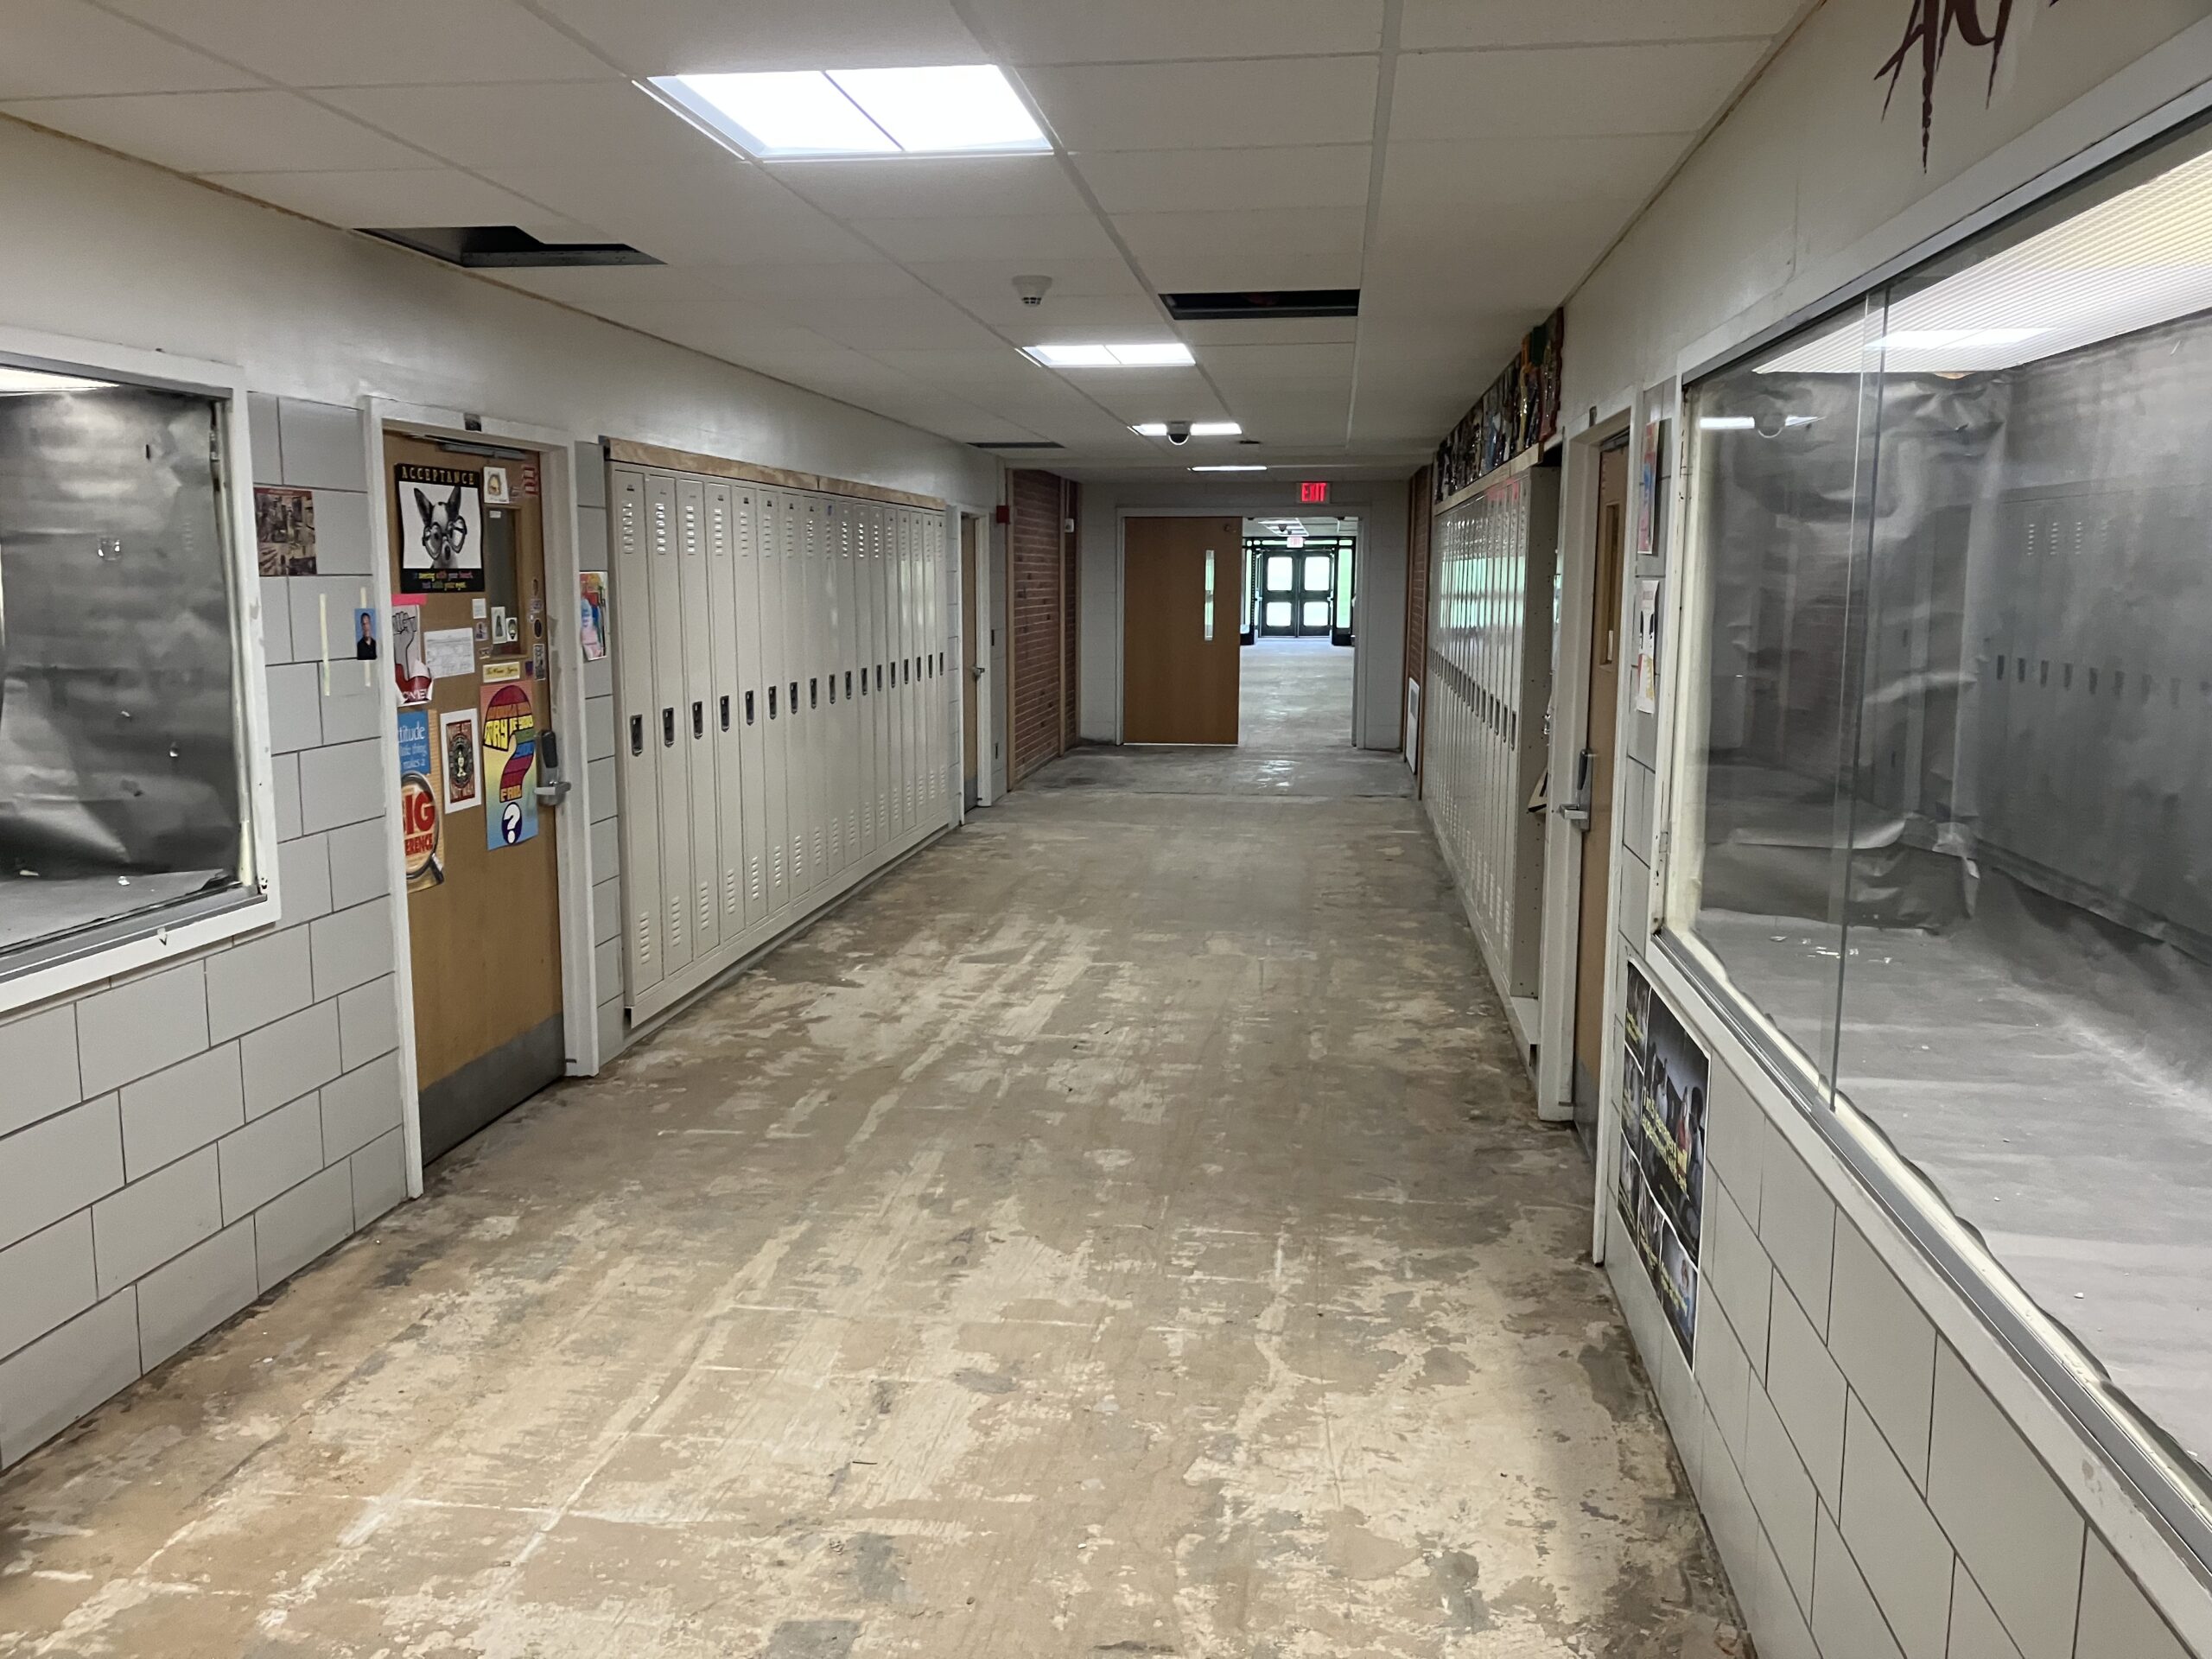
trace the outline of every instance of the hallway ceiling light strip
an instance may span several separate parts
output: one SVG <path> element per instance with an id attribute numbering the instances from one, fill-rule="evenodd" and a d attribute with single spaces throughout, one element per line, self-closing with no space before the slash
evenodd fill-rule
<path id="1" fill-rule="evenodd" d="M 911 68 L 748 73 L 656 77 L 639 84 L 717 141 L 755 160 L 770 161 L 928 155 L 1048 153 L 1051 144 L 998 66 L 981 64 Z"/>
<path id="2" fill-rule="evenodd" d="M 1224 421 L 1192 423 L 1189 429 L 1192 436 L 1203 437 L 1241 435 L 1243 429 L 1239 423 Z M 1132 425 L 1130 429 L 1140 435 L 1149 437 L 1166 437 L 1168 431 L 1168 423 L 1165 422 L 1149 422 Z"/>
<path id="3" fill-rule="evenodd" d="M 1053 368 L 1121 367 L 1161 367 L 1190 365 L 1195 361 L 1189 346 L 1179 341 L 1109 344 L 1045 344 L 1022 347 L 1023 354 L 1043 365 Z"/>
<path id="4" fill-rule="evenodd" d="M 1263 464 L 1248 463 L 1236 464 L 1193 465 L 1187 469 L 1193 473 L 1261 473 L 1269 469 Z"/>

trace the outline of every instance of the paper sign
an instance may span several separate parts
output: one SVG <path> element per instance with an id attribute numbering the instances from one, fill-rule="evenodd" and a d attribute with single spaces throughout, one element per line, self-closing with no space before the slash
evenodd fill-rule
<path id="1" fill-rule="evenodd" d="M 426 671 L 434 680 L 472 676 L 475 669 L 474 636 L 470 629 L 431 630 L 423 636 Z"/>
<path id="2" fill-rule="evenodd" d="M 1658 597 L 1660 583 L 1657 578 L 1642 578 L 1637 581 L 1634 619 L 1635 662 L 1634 665 L 1635 707 L 1639 713 L 1656 713 L 1658 689 Z"/>
<path id="3" fill-rule="evenodd" d="M 472 709 L 440 715 L 441 745 L 444 784 L 444 809 L 449 814 L 481 806 L 480 772 L 478 737 L 478 710 Z"/>
<path id="4" fill-rule="evenodd" d="M 477 474 L 461 469 L 403 463 L 394 467 L 396 508 L 402 523 L 400 588 L 404 593 L 481 593 L 484 588 L 482 513 Z"/>
<path id="5" fill-rule="evenodd" d="M 258 574 L 263 576 L 295 576 L 316 575 L 318 565 L 312 491 L 305 488 L 257 486 L 254 492 L 257 531 Z"/>
<path id="6" fill-rule="evenodd" d="M 411 707 L 427 704 L 430 698 L 433 679 L 424 646 L 420 606 L 394 606 L 391 626 L 394 677 L 402 706 Z"/>
<path id="7" fill-rule="evenodd" d="M 487 683 L 513 681 L 521 679 L 523 665 L 519 661 L 505 661 L 485 664 L 482 671 L 482 678 Z"/>
<path id="8" fill-rule="evenodd" d="M 442 825 L 435 787 L 429 733 L 429 711 L 423 709 L 404 709 L 397 719 L 401 778 L 400 798 L 405 875 L 408 892 L 419 892 L 442 883 Z"/>
<path id="9" fill-rule="evenodd" d="M 607 655 L 606 574 L 587 570 L 579 576 L 582 651 L 584 661 L 602 660 Z"/>
<path id="10" fill-rule="evenodd" d="M 486 505 L 507 505 L 510 501 L 508 474 L 504 467 L 486 465 L 482 474 L 482 496 Z"/>
<path id="11" fill-rule="evenodd" d="M 373 608 L 364 607 L 354 609 L 353 632 L 355 658 L 362 662 L 374 662 L 378 658 L 378 613 Z"/>
<path id="12" fill-rule="evenodd" d="M 1699 1290 L 1709 1058 L 1633 963 L 1626 966 L 1626 1002 L 1619 1116 L 1622 1130 L 1617 1200 L 1623 1222 L 1638 1250 L 1686 1358 L 1693 1356 Z"/>
<path id="13" fill-rule="evenodd" d="M 531 684 L 518 677 L 489 682 L 480 690 L 482 771 L 487 793 L 486 846 L 493 851 L 532 840 L 537 830 L 536 725 Z M 519 664 L 501 665 L 519 670 Z"/>

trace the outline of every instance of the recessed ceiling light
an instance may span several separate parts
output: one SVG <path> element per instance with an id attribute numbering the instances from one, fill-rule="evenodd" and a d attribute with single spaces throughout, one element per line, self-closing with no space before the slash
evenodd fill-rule
<path id="1" fill-rule="evenodd" d="M 1188 470 L 1196 473 L 1255 473 L 1268 470 L 1264 464 L 1217 464 L 1192 466 Z"/>
<path id="2" fill-rule="evenodd" d="M 1044 365 L 1057 368 L 1123 366 L 1147 367 L 1189 365 L 1194 359 L 1189 347 L 1178 341 L 1119 344 L 1049 344 L 1023 347 L 1025 354 Z"/>
<path id="3" fill-rule="evenodd" d="M 988 64 L 898 69 L 775 72 L 658 77 L 640 84 L 713 137 L 761 160 L 928 154 L 1013 154 L 1048 152 L 1051 145 L 998 67 Z"/>
<path id="4" fill-rule="evenodd" d="M 1193 423 L 1189 429 L 1192 436 L 1204 437 L 1239 435 L 1242 431 L 1241 424 L 1234 422 Z M 1167 432 L 1167 423 L 1163 421 L 1133 424 L 1131 429 L 1139 435 L 1149 437 L 1165 437 Z"/>

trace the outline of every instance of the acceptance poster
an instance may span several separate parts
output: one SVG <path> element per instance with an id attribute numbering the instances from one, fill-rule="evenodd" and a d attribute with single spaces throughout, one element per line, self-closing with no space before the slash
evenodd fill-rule
<path id="1" fill-rule="evenodd" d="M 489 665 L 480 697 L 482 788 L 486 800 L 486 846 L 494 850 L 527 842 L 537 834 L 536 728 L 532 682 L 522 677 L 493 681 Z"/>
<path id="2" fill-rule="evenodd" d="M 404 463 L 395 466 L 395 509 L 401 524 L 400 591 L 404 594 L 484 592 L 482 513 L 477 474 L 461 469 Z"/>
<path id="3" fill-rule="evenodd" d="M 1629 963 L 1620 1111 L 1623 1134 L 1618 1194 L 1620 1214 L 1645 1266 L 1687 1359 L 1692 1355 L 1698 1300 L 1709 1059 L 1635 964 Z"/>

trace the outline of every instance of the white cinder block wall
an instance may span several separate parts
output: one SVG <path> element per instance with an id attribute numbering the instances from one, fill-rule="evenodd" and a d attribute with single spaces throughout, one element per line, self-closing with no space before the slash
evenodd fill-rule
<path id="1" fill-rule="evenodd" d="M 378 567 L 371 539 L 361 422 L 355 410 L 257 396 L 251 403 L 255 480 L 314 490 L 320 575 L 261 582 L 279 842 L 281 922 L 187 961 L 130 976 L 0 1021 L 0 1465 L 16 1461 L 71 1421 L 404 1198 L 397 982 L 393 972 L 381 719 L 387 681 L 352 658 L 351 618 Z"/>
<path id="2" fill-rule="evenodd" d="M 1842 1164 L 1768 1087 L 1708 1008 L 1688 1002 L 1679 1009 L 1713 1057 L 1705 1271 L 1694 1370 L 1685 1365 L 1636 1254 L 1612 1217 L 1608 1268 L 1764 1659 L 2171 1659 L 2212 1652 L 2212 1594 L 1955 1295 L 1934 1279 Z M 1804 307 L 2212 77 L 2212 29 L 2202 4 L 2020 7 L 1995 95 L 1984 102 L 1987 60 L 1956 46 L 1944 65 L 1928 172 L 1905 93 L 1885 123 L 1874 70 L 1895 48 L 1905 9 L 1880 0 L 1827 0 L 1567 304 L 1565 407 L 1573 432 L 1630 389 L 1662 386 L 1688 354 L 1710 355 Z M 1656 716 L 1624 722 L 1616 913 L 1624 953 L 1639 958 L 1648 937 L 1659 766 Z"/>
<path id="3" fill-rule="evenodd" d="M 238 365 L 249 387 L 256 480 L 315 490 L 320 575 L 262 583 L 283 906 L 280 925 L 197 957 L 0 1018 L 0 1464 L 13 1462 L 402 1198 L 401 1095 L 381 727 L 391 709 L 387 677 L 334 657 L 326 695 L 321 661 L 325 615 L 342 648 L 363 587 L 380 581 L 384 558 L 372 544 L 360 399 L 375 397 L 566 431 L 576 440 L 581 568 L 607 569 L 601 435 L 618 436 L 975 503 L 998 499 L 998 464 L 979 452 L 398 251 L 10 121 L 0 124 L 0 324 Z M 622 1037 L 612 659 L 584 667 L 586 729 L 567 759 L 582 762 L 593 880 L 594 998 L 603 1055 Z"/>

